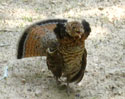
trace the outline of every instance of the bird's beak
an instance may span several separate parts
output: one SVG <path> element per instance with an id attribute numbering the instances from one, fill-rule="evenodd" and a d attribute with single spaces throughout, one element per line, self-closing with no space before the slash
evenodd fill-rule
<path id="1" fill-rule="evenodd" d="M 79 34 L 78 36 L 80 40 L 82 36 Z"/>
<path id="2" fill-rule="evenodd" d="M 78 33 L 77 31 L 79 39 L 81 39 L 82 35 L 84 34 L 84 30 L 82 28 Z"/>

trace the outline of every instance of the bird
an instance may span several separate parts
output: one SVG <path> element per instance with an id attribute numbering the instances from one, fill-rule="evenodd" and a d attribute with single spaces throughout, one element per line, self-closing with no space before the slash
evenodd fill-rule
<path id="1" fill-rule="evenodd" d="M 74 83 L 79 83 L 82 79 L 83 78 L 87 63 L 87 51 L 85 47 L 85 41 L 88 37 L 90 35 L 91 29 L 90 25 L 87 21 L 83 19 L 81 22 L 77 21 L 69 21 L 66 19 L 49 19 L 47 20 L 41 21 L 33 24 L 26 29 L 23 34 L 19 41 L 17 52 L 17 59 L 25 58 L 28 57 L 45 56 L 47 57 L 46 61 L 48 68 L 52 73 L 57 82 L 59 82 L 59 80 L 61 77 L 66 78 L 67 88 L 67 93 L 69 93 L 69 83 L 76 82 Z"/>

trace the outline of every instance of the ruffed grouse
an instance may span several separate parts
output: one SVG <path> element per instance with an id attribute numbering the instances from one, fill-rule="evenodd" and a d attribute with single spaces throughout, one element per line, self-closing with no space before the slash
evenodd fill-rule
<path id="1" fill-rule="evenodd" d="M 85 48 L 85 41 L 86 39 L 89 35 L 91 31 L 91 29 L 89 23 L 84 20 L 80 23 L 81 22 L 74 21 L 68 22 L 67 20 L 63 19 L 51 19 L 53 20 L 48 20 L 36 23 L 26 29 L 21 38 L 19 42 L 17 56 L 18 60 L 19 59 L 26 57 L 41 56 L 47 56 L 47 64 L 48 68 L 53 74 L 57 81 L 61 77 L 66 77 L 67 79 L 67 88 L 69 87 L 69 83 L 74 82 L 78 83 L 79 82 L 80 82 L 84 75 L 85 67 L 86 69 L 87 57 L 87 52 Z"/>

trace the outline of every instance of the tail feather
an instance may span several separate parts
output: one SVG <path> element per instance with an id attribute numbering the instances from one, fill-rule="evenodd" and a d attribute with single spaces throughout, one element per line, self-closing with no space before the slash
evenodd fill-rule
<path id="1" fill-rule="evenodd" d="M 42 41 L 43 37 L 47 34 L 45 33 L 48 32 L 48 31 L 52 33 L 54 32 L 54 28 L 55 29 L 57 24 L 60 23 L 65 23 L 68 21 L 64 19 L 65 20 L 61 19 L 54 19 L 52 20 L 48 20 L 36 23 L 31 26 L 25 30 L 19 42 L 18 46 L 17 55 L 17 59 L 20 59 L 26 57 L 41 56 L 45 56 L 46 54 L 46 48 L 47 44 L 45 45 L 46 44 L 42 44 L 46 42 L 41 43 L 43 42 Z M 46 36 L 46 40 L 49 40 L 51 37 L 48 39 L 47 38 Z M 48 41 L 46 41 L 47 42 L 48 44 Z"/>
<path id="2" fill-rule="evenodd" d="M 17 59 L 21 59 L 23 56 L 23 54 L 24 44 L 28 34 L 28 33 L 27 29 L 22 36 L 19 42 L 18 47 L 18 48 L 17 52 L 18 50 L 17 55 Z"/>

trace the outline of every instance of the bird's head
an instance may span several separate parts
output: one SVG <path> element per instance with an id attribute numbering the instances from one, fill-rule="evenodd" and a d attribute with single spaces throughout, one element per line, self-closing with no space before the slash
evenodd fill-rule
<path id="1" fill-rule="evenodd" d="M 71 38 L 69 37 L 81 39 L 85 40 L 88 36 L 90 34 L 91 30 L 89 23 L 87 21 L 83 20 L 81 23 L 77 21 L 73 21 L 64 23 L 58 23 L 55 29 L 54 30 L 55 33 L 58 39 L 64 39 L 66 37 Z"/>
<path id="2" fill-rule="evenodd" d="M 66 31 L 70 36 L 74 38 L 75 37 L 79 38 L 80 40 L 82 36 L 83 37 L 85 38 L 83 39 L 86 39 L 90 33 L 91 31 L 91 29 L 89 23 L 87 21 L 83 20 L 81 23 L 77 21 L 68 22 L 65 26 L 66 27 Z"/>
<path id="3" fill-rule="evenodd" d="M 73 22 L 68 22 L 66 25 L 66 32 L 72 37 L 76 37 L 81 38 L 84 33 L 84 28 L 82 24 L 76 21 L 71 21 Z"/>

